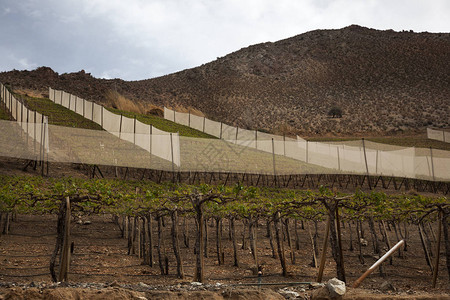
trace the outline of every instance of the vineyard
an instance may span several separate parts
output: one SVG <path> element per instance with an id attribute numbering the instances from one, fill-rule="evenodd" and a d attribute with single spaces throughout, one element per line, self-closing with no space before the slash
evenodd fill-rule
<path id="1" fill-rule="evenodd" d="M 237 184 L 233 186 L 215 185 L 192 185 L 123 180 L 2 176 L 0 181 L 1 245 L 0 280 L 11 282 L 49 281 L 84 282 L 91 280 L 105 282 L 121 281 L 126 282 L 138 281 L 156 284 L 176 284 L 188 282 L 242 284 L 289 282 L 321 282 L 336 277 L 350 285 L 375 261 L 401 239 L 405 241 L 398 254 L 393 255 L 362 283 L 362 287 L 374 288 L 387 279 L 401 291 L 414 290 L 429 290 L 433 286 L 443 293 L 449 293 L 450 255 L 449 225 L 450 203 L 446 197 L 420 195 L 413 193 L 391 195 L 378 192 L 339 193 L 323 187 L 315 191 L 272 188 L 257 188 Z M 30 239 L 29 250 L 18 243 L 18 239 Z M 48 247 L 43 252 L 35 242 L 45 240 Z M 80 263 L 82 256 L 96 255 L 91 261 Z M 103 241 L 92 254 L 93 242 Z M 107 240 L 115 238 L 115 243 L 107 245 Z"/>
<path id="2" fill-rule="evenodd" d="M 425 291 L 444 297 L 450 293 L 450 243 L 448 230 L 450 206 L 447 196 L 449 189 L 448 183 L 407 178 L 345 174 L 325 174 L 312 172 L 307 164 L 296 166 L 286 157 L 268 154 L 251 156 L 255 150 L 233 152 L 248 164 L 252 163 L 270 167 L 302 169 L 308 174 L 262 174 L 190 171 L 180 172 L 101 165 L 51 162 L 46 164 L 34 160 L 2 157 L 0 163 L 0 215 L 0 299 L 6 294 L 1 290 L 16 285 L 48 291 L 50 286 L 89 287 L 93 288 L 118 287 L 148 293 L 153 289 L 168 290 L 173 292 L 200 291 L 219 291 L 267 287 L 274 289 L 287 286 L 307 300 L 316 284 L 336 277 L 352 287 L 368 268 L 397 243 L 404 244 L 361 283 L 361 287 L 380 293 L 416 295 Z M 74 141 L 67 126 L 91 129 L 95 144 L 101 135 L 103 146 L 113 145 L 117 153 L 118 142 L 99 128 L 97 124 L 43 98 L 22 97 L 21 101 L 42 113 L 48 113 L 53 142 L 58 134 L 58 144 L 68 144 Z M 211 145 L 214 141 L 223 147 L 223 142 L 158 117 L 133 116 L 143 122 L 171 132 L 180 132 L 182 142 L 186 144 L 180 153 L 193 158 L 189 169 L 195 170 L 199 153 L 189 140 L 189 136 L 202 137 L 194 143 Z M 278 299 L 279 293 L 256 297 Z M 1 106 L 2 118 L 9 119 L 9 115 Z M 19 147 L 10 144 L 11 152 L 18 151 Z M 71 144 L 71 151 L 77 151 L 78 144 Z M 227 145 L 232 150 L 240 145 Z M 381 188 L 386 192 L 375 191 Z"/>

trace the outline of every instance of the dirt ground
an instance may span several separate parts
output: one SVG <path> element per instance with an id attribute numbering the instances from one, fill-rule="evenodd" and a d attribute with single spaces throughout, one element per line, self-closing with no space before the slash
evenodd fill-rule
<path id="1" fill-rule="evenodd" d="M 241 249 L 239 253 L 241 264 L 240 268 L 232 266 L 232 244 L 228 238 L 228 225 L 224 224 L 223 244 L 225 248 L 225 265 L 219 266 L 216 259 L 215 248 L 214 227 L 209 227 L 208 257 L 205 261 L 206 266 L 205 283 L 201 285 L 192 284 L 194 268 L 194 226 L 189 226 L 190 248 L 185 247 L 180 239 L 186 279 L 176 279 L 175 274 L 175 260 L 170 244 L 170 226 L 166 226 L 166 248 L 169 259 L 169 275 L 161 276 L 157 263 L 153 267 L 146 265 L 135 255 L 127 255 L 127 241 L 122 238 L 118 226 L 113 223 L 111 216 L 85 216 L 81 219 L 91 224 L 79 224 L 72 222 L 71 232 L 74 243 L 74 251 L 72 256 L 68 283 L 52 284 L 49 272 L 49 261 L 56 239 L 56 215 L 18 215 L 12 223 L 10 234 L 0 236 L 0 299 L 23 299 L 32 298 L 31 294 L 27 296 L 24 294 L 37 292 L 36 296 L 52 293 L 61 293 L 61 299 L 77 299 L 77 293 L 82 293 L 84 299 L 111 299 L 111 293 L 116 294 L 115 299 L 196 299 L 192 293 L 203 292 L 206 298 L 222 299 L 227 291 L 235 293 L 242 292 L 242 296 L 227 297 L 231 299 L 278 299 L 280 288 L 297 292 L 301 298 L 308 299 L 312 289 L 310 282 L 315 282 L 318 270 L 310 265 L 312 258 L 311 246 L 307 226 L 299 230 L 300 250 L 295 250 L 296 262 L 292 264 L 287 253 L 289 275 L 286 279 L 280 275 L 281 271 L 279 260 L 272 258 L 269 242 L 265 235 L 265 227 L 262 222 L 258 229 L 258 253 L 263 269 L 262 283 L 280 284 L 265 286 L 270 289 L 259 291 L 256 286 L 248 286 L 242 284 L 256 284 L 259 279 L 252 273 L 253 260 L 249 249 Z M 345 299 L 363 299 L 357 295 L 366 294 L 365 298 L 388 299 L 396 295 L 402 299 L 450 299 L 450 287 L 445 265 L 445 258 L 441 257 L 437 289 L 431 289 L 431 271 L 427 265 L 416 228 L 411 225 L 407 251 L 404 259 L 395 254 L 392 266 L 387 261 L 383 265 L 385 276 L 381 277 L 377 270 L 363 282 L 360 289 L 349 289 Z M 348 224 L 343 229 L 343 244 L 347 282 L 349 286 L 375 261 L 370 244 L 363 248 L 365 264 L 359 263 L 357 250 L 349 251 L 349 241 Z M 324 282 L 336 276 L 335 264 L 329 250 L 324 277 Z M 323 237 L 322 229 L 325 225 L 320 223 L 319 246 Z M 240 237 L 242 230 L 242 223 L 238 222 L 237 231 Z M 396 240 L 393 232 L 388 232 L 392 241 Z M 161 292 L 158 296 L 150 293 Z M 298 283 L 292 287 L 287 284 Z"/>

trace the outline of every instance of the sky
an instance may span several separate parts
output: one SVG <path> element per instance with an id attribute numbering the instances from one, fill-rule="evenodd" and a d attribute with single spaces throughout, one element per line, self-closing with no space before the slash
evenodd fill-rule
<path id="1" fill-rule="evenodd" d="M 126 80 L 141 80 L 165 75 L 204 64 L 247 46 L 265 42 L 273 42 L 317 29 L 338 29 L 354 24 L 381 30 L 412 30 L 416 32 L 450 32 L 450 0 L 444 0 L 0 0 L 0 71 L 19 70 L 32 70 L 44 65 L 61 74 L 83 70 L 99 78 L 120 78 Z"/>

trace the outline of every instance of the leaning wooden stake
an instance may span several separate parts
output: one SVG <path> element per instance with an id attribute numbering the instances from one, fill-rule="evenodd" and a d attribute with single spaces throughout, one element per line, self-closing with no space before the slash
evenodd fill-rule
<path id="1" fill-rule="evenodd" d="M 404 244 L 404 240 L 401 240 L 392 248 L 385 254 L 367 270 L 364 274 L 359 277 L 353 285 L 353 288 L 357 288 L 364 279 L 369 275 L 383 262 L 390 256 L 400 247 Z"/>
<path id="2" fill-rule="evenodd" d="M 442 232 L 442 220 L 441 213 L 439 213 L 438 220 L 439 218 L 438 235 L 437 237 L 436 252 L 434 264 L 433 275 L 432 287 L 435 288 L 437 279 L 439 263 L 440 251 L 440 247 Z"/>
<path id="3" fill-rule="evenodd" d="M 330 229 L 330 216 L 328 216 L 327 222 L 326 229 L 321 256 L 319 271 L 317 278 L 317 282 L 321 282 L 322 280 L 323 274 L 326 258 L 326 254 L 328 242 L 329 233 Z"/>
<path id="4" fill-rule="evenodd" d="M 69 197 L 66 197 L 66 211 L 65 216 L 64 235 L 63 246 L 61 256 L 61 261 L 59 273 L 59 280 L 60 282 L 69 280 L 68 279 L 68 273 L 70 261 L 70 220 L 71 216 L 70 201 Z"/>

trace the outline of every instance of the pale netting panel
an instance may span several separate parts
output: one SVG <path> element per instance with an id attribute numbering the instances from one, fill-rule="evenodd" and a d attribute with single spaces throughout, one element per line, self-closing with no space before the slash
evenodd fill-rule
<path id="1" fill-rule="evenodd" d="M 121 116 L 113 113 L 105 109 L 103 109 L 103 123 L 102 127 L 107 131 L 117 136 L 119 136 L 120 128 Z"/>
<path id="2" fill-rule="evenodd" d="M 91 120 L 100 125 L 102 125 L 102 119 L 103 111 L 103 107 L 95 103 L 93 103 L 93 119 Z"/>
<path id="3" fill-rule="evenodd" d="M 93 119 L 93 102 L 85 100 L 85 113 L 84 117 L 92 121 Z"/>
<path id="4" fill-rule="evenodd" d="M 444 142 L 446 142 L 450 143 L 450 132 L 445 131 L 444 134 Z"/>
<path id="5" fill-rule="evenodd" d="M 221 123 L 219 122 L 213 121 L 206 118 L 205 120 L 204 118 L 205 125 L 204 132 L 216 137 L 220 137 L 221 131 Z"/>
<path id="6" fill-rule="evenodd" d="M 127 141 L 122 140 L 111 134 L 105 131 L 91 130 L 72 128 L 68 128 L 50 125 L 50 135 L 55 144 L 49 154 L 49 161 L 72 162 L 79 163 L 116 166 L 168 170 L 172 170 L 172 164 L 168 161 L 150 154 L 150 152 Z"/>
<path id="7" fill-rule="evenodd" d="M 343 145 L 342 148 L 338 148 L 339 150 L 339 164 L 340 170 L 346 173 L 353 173 L 366 174 L 367 172 L 364 158 L 364 154 L 361 147 L 349 146 Z M 308 153 L 309 158 L 310 153 Z"/>
<path id="8" fill-rule="evenodd" d="M 433 165 L 434 175 L 436 180 L 448 180 L 450 176 L 450 158 L 448 155 L 448 151 L 433 149 L 432 152 Z"/>
<path id="9" fill-rule="evenodd" d="M 76 99 L 77 97 L 71 94 L 69 94 L 69 107 L 68 107 L 70 110 L 75 111 L 76 109 Z"/>
<path id="10" fill-rule="evenodd" d="M 202 117 L 194 115 L 191 114 L 190 119 L 190 127 L 200 131 L 203 131 L 204 121 L 204 117 Z"/>
<path id="11" fill-rule="evenodd" d="M 165 107 L 164 108 L 164 118 L 173 122 L 174 122 L 174 111 L 169 109 Z"/>
<path id="12" fill-rule="evenodd" d="M 180 153 L 178 149 L 180 148 L 179 136 L 176 132 L 171 134 L 153 127 L 152 129 L 151 144 L 151 148 L 152 154 L 169 161 L 173 161 L 174 164 L 178 166 L 180 165 Z"/>
<path id="13" fill-rule="evenodd" d="M 120 138 L 129 142 L 134 143 L 135 141 L 135 136 L 134 132 L 135 124 L 135 120 L 133 119 L 122 116 L 121 119 Z"/>
<path id="14" fill-rule="evenodd" d="M 187 113 L 175 112 L 175 122 L 182 125 L 189 126 L 189 114 Z"/>
<path id="15" fill-rule="evenodd" d="M 80 115 L 84 116 L 84 99 L 80 98 L 76 96 L 74 96 L 76 100 L 75 101 L 75 112 Z"/>
<path id="16" fill-rule="evenodd" d="M 237 132 L 238 132 L 237 144 L 248 147 L 255 148 L 256 148 L 256 132 L 253 130 L 248 130 L 239 128 Z"/>
<path id="17" fill-rule="evenodd" d="M 20 123 L 15 122 L 11 121 L 0 120 L 0 126 L 2 130 L 0 130 L 0 137 L 1 141 L 0 146 L 0 156 L 34 160 L 37 158 L 42 150 L 34 139 L 28 137 L 31 137 L 25 134 Z M 42 124 L 36 124 L 36 126 L 40 126 Z"/>
<path id="18" fill-rule="evenodd" d="M 30 112 L 27 107 L 23 105 L 22 108 L 22 122 L 23 122 L 27 123 L 29 119 L 29 116 Z"/>
<path id="19" fill-rule="evenodd" d="M 285 156 L 291 158 L 305 162 L 306 160 L 306 147 L 301 143 L 303 142 L 292 139 L 290 139 L 285 141 Z"/>
<path id="20" fill-rule="evenodd" d="M 151 153 L 151 130 L 152 132 L 151 126 L 143 123 L 137 120 L 136 121 L 136 139 L 135 144 L 145 150 Z"/>
<path id="21" fill-rule="evenodd" d="M 23 104 L 20 102 L 16 100 L 17 101 L 16 104 L 16 114 L 15 118 L 18 122 L 22 122 L 22 110 Z"/>
<path id="22" fill-rule="evenodd" d="M 55 90 L 50 87 L 49 88 L 49 100 L 52 100 L 50 101 L 55 102 Z"/>
<path id="23" fill-rule="evenodd" d="M 12 115 L 14 119 L 17 119 L 17 106 L 18 102 L 15 98 L 15 97 L 12 96 L 11 99 L 11 106 L 10 110 Z"/>
<path id="24" fill-rule="evenodd" d="M 181 147 L 181 162 L 180 171 L 187 171 L 231 172 L 261 174 L 275 174 L 279 175 L 286 174 L 305 174 L 330 173 L 331 170 L 321 167 L 309 164 L 280 155 L 273 155 L 272 151 L 268 152 L 261 151 L 222 140 L 212 139 L 204 139 L 180 137 Z"/>
<path id="25" fill-rule="evenodd" d="M 257 135 L 257 149 L 265 152 L 269 152 L 271 153 L 273 152 L 272 141 L 273 137 L 274 139 L 274 135 L 269 134 L 261 132 L 258 132 Z"/>
<path id="26" fill-rule="evenodd" d="M 49 99 L 56 103 L 60 105 L 62 105 L 63 97 L 63 92 L 58 90 L 54 90 L 52 89 L 50 93 L 49 91 L 49 95 L 53 96 L 53 98 Z"/>
<path id="27" fill-rule="evenodd" d="M 62 101 L 61 105 L 66 108 L 69 108 L 70 98 L 70 94 L 63 91 L 62 92 Z"/>
<path id="28" fill-rule="evenodd" d="M 427 128 L 427 135 L 428 139 L 431 139 L 440 141 L 444 141 L 444 131 L 440 130 L 436 130 L 429 128 Z"/>
<path id="29" fill-rule="evenodd" d="M 232 126 L 225 124 L 222 123 L 222 134 L 221 138 L 225 140 L 230 141 L 236 140 L 237 127 Z"/>
<path id="30" fill-rule="evenodd" d="M 332 147 L 331 145 L 322 143 L 314 142 L 308 142 L 308 163 L 314 164 L 319 166 L 323 166 L 335 169 L 337 170 L 339 165 L 338 158 L 338 150 L 336 150 L 336 147 Z"/>

